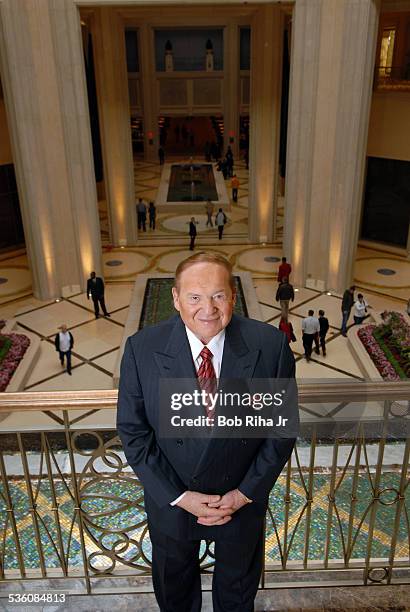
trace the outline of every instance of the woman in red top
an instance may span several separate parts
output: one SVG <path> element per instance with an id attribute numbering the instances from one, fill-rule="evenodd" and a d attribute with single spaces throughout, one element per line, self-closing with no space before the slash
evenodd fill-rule
<path id="1" fill-rule="evenodd" d="M 282 257 L 282 262 L 278 270 L 278 281 L 280 284 L 283 280 L 285 278 L 289 279 L 290 274 L 292 269 L 291 265 L 286 261 L 286 257 Z"/>
<path id="2" fill-rule="evenodd" d="M 282 317 L 280 321 L 279 328 L 279 330 L 283 331 L 286 334 L 289 345 L 291 341 L 297 341 L 293 331 L 293 327 L 290 321 Z"/>

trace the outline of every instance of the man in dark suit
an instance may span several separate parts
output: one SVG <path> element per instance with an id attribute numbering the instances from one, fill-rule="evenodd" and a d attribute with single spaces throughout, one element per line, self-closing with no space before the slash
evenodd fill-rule
<path id="1" fill-rule="evenodd" d="M 107 311 L 105 303 L 104 294 L 104 283 L 102 277 L 96 277 L 95 271 L 92 271 L 90 277 L 87 282 L 87 296 L 88 300 L 91 296 L 94 306 L 96 320 L 99 318 L 99 306 L 100 304 L 105 318 L 106 317 L 110 317 L 110 315 Z"/>
<path id="2" fill-rule="evenodd" d="M 215 612 L 252 612 L 262 567 L 265 516 L 270 491 L 290 456 L 295 440 L 287 438 L 248 438 L 231 436 L 220 439 L 211 435 L 200 438 L 187 437 L 180 439 L 160 435 L 160 382 L 192 379 L 202 388 L 202 381 L 233 379 L 243 381 L 250 379 L 293 378 L 295 370 L 294 360 L 285 335 L 270 325 L 234 315 L 235 289 L 231 265 L 220 255 L 198 253 L 178 265 L 173 292 L 174 305 L 180 314 L 154 327 L 146 327 L 127 340 L 121 367 L 117 420 L 117 426 L 128 462 L 144 486 L 145 504 L 152 547 L 152 569 L 154 590 L 162 612 L 198 612 L 201 608 L 201 585 L 198 556 L 201 539 L 215 540 L 215 564 L 213 580 L 213 604 Z"/>
<path id="3" fill-rule="evenodd" d="M 190 244 L 189 248 L 190 250 L 194 250 L 196 235 L 197 237 L 197 230 L 196 226 L 198 223 L 195 219 L 195 217 L 191 217 L 191 219 L 189 223 L 189 228 Z"/>

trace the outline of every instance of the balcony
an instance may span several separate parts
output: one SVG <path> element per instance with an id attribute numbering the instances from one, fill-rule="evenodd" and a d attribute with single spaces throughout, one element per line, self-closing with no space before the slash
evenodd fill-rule
<path id="1" fill-rule="evenodd" d="M 151 551 L 144 509 L 143 488 L 127 464 L 114 428 L 117 391 L 101 391 L 0 394 L 0 417 L 6 413 L 10 416 L 0 424 L 0 523 L 3 535 L 0 540 L 0 575 L 3 582 L 2 597 L 10 593 L 49 591 L 88 596 L 106 595 L 151 597 L 150 555 Z M 274 488 L 266 518 L 264 567 L 258 598 L 271 589 L 320 587 L 362 587 L 389 585 L 397 588 L 410 582 L 409 398 L 410 382 L 388 383 L 346 382 L 299 385 L 301 435 L 293 454 Z M 212 542 L 202 542 L 203 588 L 209 592 L 213 561 Z M 52 416 L 56 424 L 43 430 L 41 420 L 43 411 Z"/>

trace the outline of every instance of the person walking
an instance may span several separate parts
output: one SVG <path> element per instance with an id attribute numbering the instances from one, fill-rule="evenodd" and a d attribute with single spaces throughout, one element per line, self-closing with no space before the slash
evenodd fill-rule
<path id="1" fill-rule="evenodd" d="M 234 159 L 232 150 L 230 144 L 227 149 L 225 157 L 227 165 L 227 175 L 230 179 L 233 175 Z"/>
<path id="2" fill-rule="evenodd" d="M 289 311 L 289 302 L 294 300 L 294 291 L 293 286 L 289 283 L 287 278 L 285 277 L 282 282 L 278 287 L 276 294 L 276 301 L 280 302 L 282 317 L 287 320 Z"/>
<path id="3" fill-rule="evenodd" d="M 56 351 L 58 351 L 61 364 L 64 368 L 64 358 L 66 358 L 66 370 L 69 375 L 72 375 L 71 368 L 71 353 L 74 343 L 73 335 L 69 332 L 66 324 L 62 324 L 59 328 L 60 332 L 56 334 L 55 339 L 55 345 Z"/>
<path id="4" fill-rule="evenodd" d="M 244 157 L 245 166 L 248 171 L 249 167 L 249 152 L 248 148 L 245 150 Z"/>
<path id="5" fill-rule="evenodd" d="M 153 230 L 155 230 L 156 220 L 156 208 L 154 204 L 154 202 L 150 201 L 148 210 L 149 216 L 149 228 Z"/>
<path id="6" fill-rule="evenodd" d="M 320 345 L 322 349 L 323 355 L 324 356 L 326 356 L 326 335 L 329 329 L 329 322 L 327 318 L 326 319 L 324 310 L 319 310 L 319 323 L 320 327 L 319 334 Z"/>
<path id="7" fill-rule="evenodd" d="M 195 217 L 191 217 L 191 219 L 189 223 L 189 227 L 190 245 L 189 250 L 194 250 L 195 241 L 197 234 L 197 230 L 196 226 L 198 223 L 195 219 Z"/>
<path id="8" fill-rule="evenodd" d="M 237 174 L 234 174 L 231 181 L 232 195 L 232 199 L 236 204 L 238 200 L 238 191 L 240 184 L 239 180 L 236 175 Z"/>
<path id="9" fill-rule="evenodd" d="M 358 298 L 354 305 L 354 321 L 356 325 L 360 325 L 367 316 L 367 311 L 368 305 L 361 293 L 359 293 L 357 297 Z"/>
<path id="10" fill-rule="evenodd" d="M 313 309 L 308 311 L 308 316 L 302 320 L 302 340 L 304 348 L 306 361 L 309 362 L 311 357 L 313 344 L 315 337 L 320 331 L 320 326 L 318 318 L 314 317 L 314 313 Z"/>
<path id="11" fill-rule="evenodd" d="M 227 218 L 225 214 L 222 209 L 223 208 L 219 208 L 219 210 L 215 218 L 215 225 L 217 226 L 218 230 L 219 240 L 221 240 L 223 235 L 224 227 L 227 221 Z"/>
<path id="12" fill-rule="evenodd" d="M 212 227 L 213 227 L 212 217 L 214 210 L 214 206 L 212 202 L 208 198 L 206 205 L 206 209 L 207 219 L 206 226 L 207 228 L 209 224 L 211 228 Z"/>
<path id="13" fill-rule="evenodd" d="M 288 320 L 283 317 L 281 317 L 279 325 L 279 330 L 283 331 L 286 334 L 287 340 L 289 344 L 292 342 L 296 341 L 296 337 L 294 333 L 292 323 Z"/>
<path id="14" fill-rule="evenodd" d="M 345 338 L 347 334 L 347 325 L 350 315 L 350 313 L 354 303 L 354 294 L 355 286 L 353 285 L 348 289 L 346 289 L 343 295 L 341 308 L 342 312 L 342 320 L 341 333 Z"/>
<path id="15" fill-rule="evenodd" d="M 146 231 L 146 206 L 142 198 L 139 198 L 138 201 L 137 208 L 137 212 L 138 230 L 142 229 L 145 233 Z"/>
<path id="16" fill-rule="evenodd" d="M 227 179 L 229 176 L 228 172 L 229 172 L 228 166 L 228 162 L 226 158 L 224 158 L 221 163 L 221 169 L 223 176 L 224 180 L 228 180 Z"/>
<path id="17" fill-rule="evenodd" d="M 278 283 L 282 282 L 285 277 L 289 280 L 292 269 L 291 265 L 288 263 L 286 257 L 282 257 L 282 262 L 279 267 L 278 272 Z"/>
<path id="18" fill-rule="evenodd" d="M 158 150 L 158 154 L 159 160 L 160 165 L 163 165 L 165 161 L 165 152 L 163 147 L 161 145 Z"/>
<path id="19" fill-rule="evenodd" d="M 110 317 L 110 315 L 107 311 L 105 303 L 104 294 L 105 289 L 103 279 L 100 277 L 96 277 L 95 271 L 92 271 L 90 277 L 87 282 L 87 296 L 88 300 L 91 297 L 94 305 L 95 317 L 97 320 L 99 317 L 99 306 L 100 304 L 105 318 L 106 317 Z"/>

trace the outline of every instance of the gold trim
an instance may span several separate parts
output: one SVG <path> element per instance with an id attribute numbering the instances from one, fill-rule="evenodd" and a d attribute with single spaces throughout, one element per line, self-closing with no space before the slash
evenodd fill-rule
<path id="1" fill-rule="evenodd" d="M 118 390 L 51 391 L 6 393 L 0 394 L 0 412 L 23 411 L 64 410 L 81 410 L 94 408 L 111 409 L 116 407 L 118 395 Z M 374 382 L 346 381 L 327 383 L 299 383 L 299 403 L 330 402 L 336 402 L 342 400 L 348 402 L 353 402 L 365 399 L 375 401 L 388 397 L 390 401 L 407 400 L 410 395 L 410 380 L 393 382 L 386 381 Z"/>

